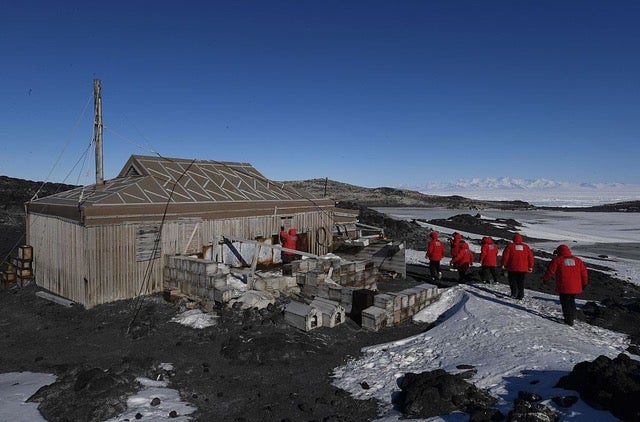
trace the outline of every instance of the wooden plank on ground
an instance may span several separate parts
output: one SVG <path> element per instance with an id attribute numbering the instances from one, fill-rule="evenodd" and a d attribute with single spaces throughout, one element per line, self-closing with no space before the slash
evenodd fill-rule
<path id="1" fill-rule="evenodd" d="M 43 291 L 38 291 L 37 293 L 36 291 L 36 296 L 40 297 L 47 300 L 57 303 L 66 307 L 70 307 L 76 304 L 72 301 Z"/>

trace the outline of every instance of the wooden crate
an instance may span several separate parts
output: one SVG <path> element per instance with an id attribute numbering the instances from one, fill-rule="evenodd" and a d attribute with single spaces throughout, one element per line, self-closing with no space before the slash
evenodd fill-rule
<path id="1" fill-rule="evenodd" d="M 33 261 L 31 260 L 26 260 L 18 258 L 12 258 L 12 263 L 16 268 L 21 269 L 31 269 L 32 267 Z"/>
<path id="2" fill-rule="evenodd" d="M 353 292 L 357 289 L 350 287 L 342 287 L 341 290 L 341 296 L 340 301 L 341 305 L 345 308 L 346 312 L 351 313 L 352 309 L 353 296 Z"/>
<path id="3" fill-rule="evenodd" d="M 389 324 L 387 311 L 379 307 L 372 306 L 362 311 L 361 317 L 362 319 L 362 328 L 373 331 L 377 331 L 380 329 L 393 324 Z"/>
<path id="4" fill-rule="evenodd" d="M 384 309 L 388 311 L 393 312 L 394 310 L 394 297 L 388 294 L 377 294 L 374 298 L 374 306 Z"/>
<path id="5" fill-rule="evenodd" d="M 438 297 L 439 293 L 438 287 L 432 284 L 427 283 L 423 283 L 423 284 L 418 285 L 415 287 L 425 291 L 425 302 L 429 303 L 436 299 Z"/>
<path id="6" fill-rule="evenodd" d="M 24 279 L 28 279 L 32 277 L 33 275 L 32 269 L 30 268 L 24 268 L 22 269 L 18 268 L 16 273 L 18 278 Z"/>
<path id="7" fill-rule="evenodd" d="M 33 259 L 33 247 L 29 245 L 20 245 L 18 251 L 18 258 L 21 260 L 28 261 L 32 261 Z"/>
<path id="8" fill-rule="evenodd" d="M 327 299 L 329 298 L 329 286 L 326 284 L 321 284 L 315 287 L 317 287 L 316 294 L 316 296 Z"/>
<path id="9" fill-rule="evenodd" d="M 340 302 L 342 297 L 342 286 L 335 284 L 327 284 L 328 288 L 328 298 L 331 300 L 335 301 Z"/>

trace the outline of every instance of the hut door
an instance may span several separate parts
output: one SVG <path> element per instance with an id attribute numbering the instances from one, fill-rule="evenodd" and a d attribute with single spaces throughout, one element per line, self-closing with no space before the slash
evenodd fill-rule
<path id="1" fill-rule="evenodd" d="M 296 248 L 298 250 L 302 252 L 309 252 L 309 244 L 308 233 L 299 233 L 297 234 L 298 238 Z"/>
<path id="2" fill-rule="evenodd" d="M 202 221 L 184 221 L 180 223 L 180 235 L 179 233 L 180 245 L 179 252 L 184 255 L 191 254 L 197 254 L 202 252 L 202 237 L 201 233 Z"/>

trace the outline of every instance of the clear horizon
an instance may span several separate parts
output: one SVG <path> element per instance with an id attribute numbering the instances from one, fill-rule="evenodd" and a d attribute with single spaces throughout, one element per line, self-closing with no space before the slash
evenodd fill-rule
<path id="1" fill-rule="evenodd" d="M 636 54 L 640 39 L 640 3 L 596 1 L 469 1 L 309 1 L 167 2 L 118 1 L 92 5 L 75 0 L 63 3 L 30 0 L 6 5 L 0 18 L 3 43 L 3 76 L 0 80 L 0 174 L 18 178 L 88 185 L 95 179 L 90 145 L 93 131 L 93 78 L 102 80 L 105 178 L 112 179 L 133 154 L 251 163 L 270 180 L 301 180 L 324 177 L 366 187 L 415 185 L 487 177 L 543 178 L 574 183 L 589 182 L 640 184 L 635 162 L 640 154 L 640 131 L 636 122 L 640 111 L 640 55 Z"/>

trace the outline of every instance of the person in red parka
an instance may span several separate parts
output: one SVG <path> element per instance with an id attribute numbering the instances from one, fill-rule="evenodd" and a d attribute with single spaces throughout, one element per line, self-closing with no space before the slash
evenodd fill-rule
<path id="1" fill-rule="evenodd" d="M 552 260 L 543 276 L 543 281 L 546 282 L 555 276 L 556 280 L 556 290 L 559 295 L 564 321 L 568 325 L 573 325 L 575 319 L 576 309 L 575 298 L 577 294 L 581 293 L 588 283 L 588 274 L 587 269 L 583 261 L 579 258 L 572 255 L 571 251 L 567 245 L 562 244 L 556 250 L 556 257 Z"/>
<path id="2" fill-rule="evenodd" d="M 460 233 L 456 232 L 454 232 L 453 236 L 454 237 L 449 240 L 450 244 L 450 248 L 451 256 L 452 259 L 456 257 L 457 256 L 460 249 L 460 243 L 462 239 L 462 237 Z"/>
<path id="3" fill-rule="evenodd" d="M 440 261 L 444 258 L 445 252 L 445 247 L 443 243 L 438 239 L 439 235 L 437 232 L 433 231 L 430 234 L 431 240 L 428 245 L 427 251 L 425 257 L 429 259 L 429 267 L 430 273 L 432 280 L 441 279 L 442 275 L 440 267 Z"/>
<path id="4" fill-rule="evenodd" d="M 497 265 L 498 250 L 497 246 L 491 237 L 484 237 L 482 241 L 480 260 L 481 267 L 480 272 L 480 278 L 483 283 L 489 283 L 489 278 L 488 274 L 490 273 L 494 283 L 498 283 L 498 279 L 499 273 Z"/>
<path id="5" fill-rule="evenodd" d="M 508 271 L 508 277 L 511 293 L 511 297 L 520 300 L 524 298 L 524 283 L 526 272 L 533 272 L 534 260 L 534 256 L 529 246 L 523 242 L 522 236 L 517 233 L 513 236 L 513 242 L 507 245 L 503 253 L 501 263 L 502 269 Z"/>
<path id="6" fill-rule="evenodd" d="M 459 276 L 459 281 L 463 282 L 467 280 L 467 273 L 473 262 L 474 256 L 472 252 L 470 251 L 469 246 L 466 242 L 462 241 L 461 240 L 458 254 L 452 259 L 451 264 L 457 269 Z"/>
<path id="7" fill-rule="evenodd" d="M 282 225 L 280 233 L 280 241 L 283 247 L 289 249 L 295 250 L 297 247 L 297 233 L 295 228 L 290 228 L 287 233 Z M 283 264 L 287 264 L 295 260 L 297 256 L 295 252 L 287 251 L 282 251 L 281 257 Z"/>

